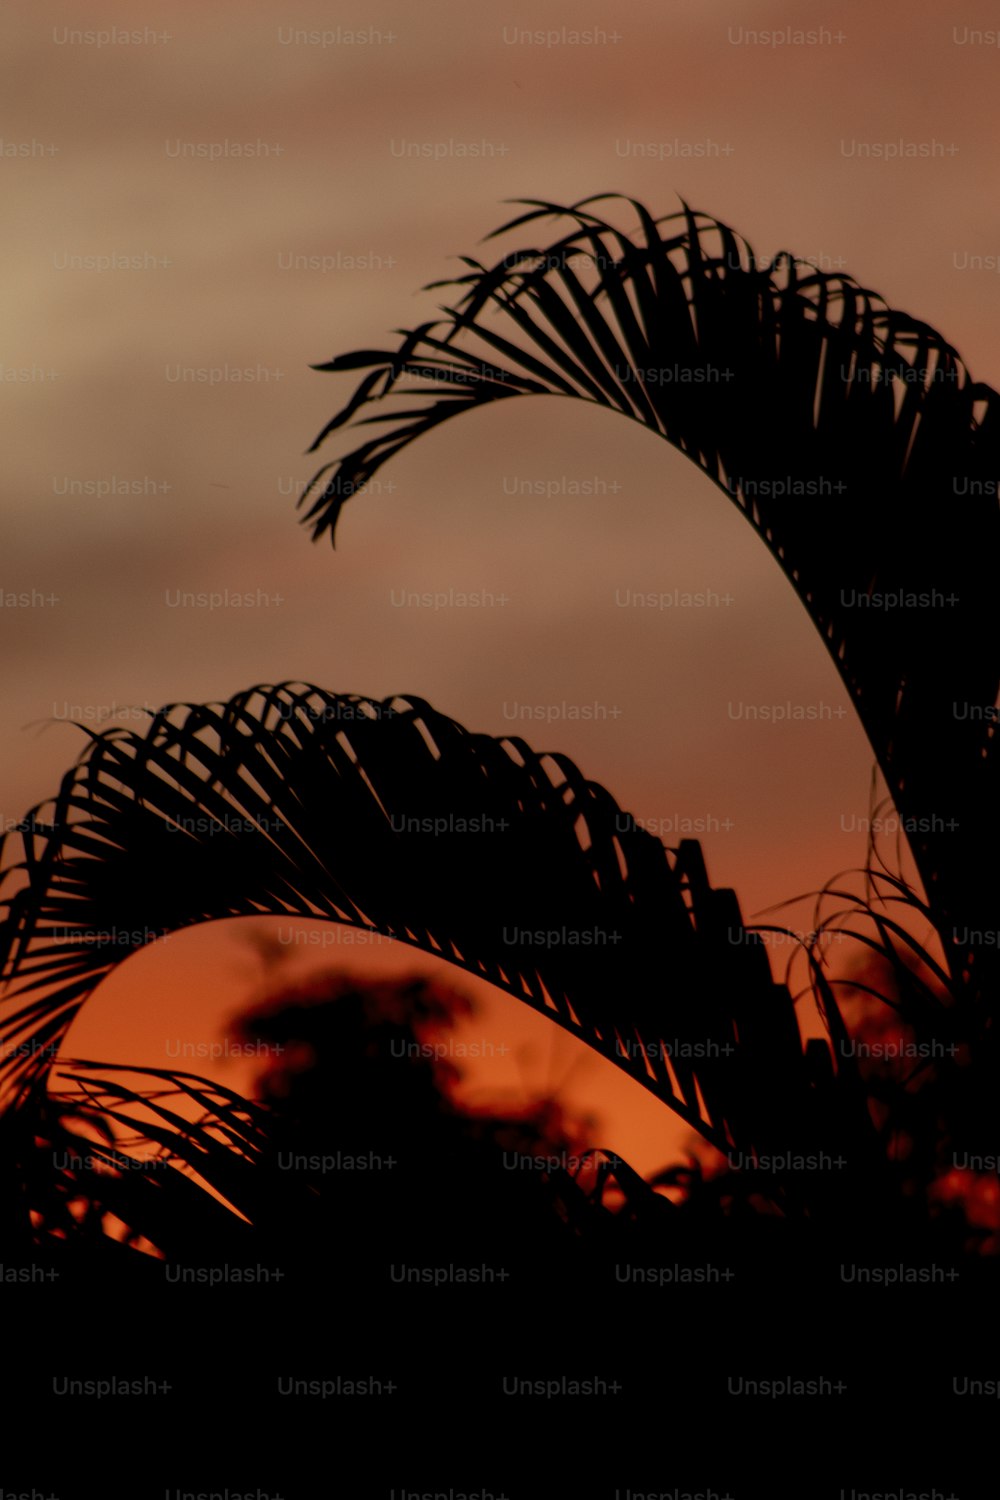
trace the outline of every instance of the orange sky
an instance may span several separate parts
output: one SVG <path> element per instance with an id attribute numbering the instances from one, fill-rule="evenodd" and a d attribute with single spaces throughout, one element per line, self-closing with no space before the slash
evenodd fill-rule
<path id="1" fill-rule="evenodd" d="M 509 732 L 515 705 L 597 703 L 620 711 L 612 718 L 527 726 L 535 745 L 564 751 L 672 843 L 677 818 L 702 818 L 710 878 L 737 888 L 746 914 L 813 887 L 862 858 L 871 756 L 852 712 L 820 724 L 753 724 L 733 718 L 732 704 L 848 704 L 831 662 L 775 565 L 732 506 L 686 461 L 649 433 L 579 403 L 524 401 L 474 415 L 427 438 L 381 472 L 379 491 L 346 507 L 334 555 L 296 526 L 293 493 L 316 467 L 301 454 L 350 386 L 307 367 L 431 315 L 434 295 L 414 295 L 507 215 L 501 199 L 534 195 L 563 200 L 614 188 L 672 212 L 679 196 L 738 228 L 761 256 L 783 247 L 846 270 L 954 341 L 979 379 L 997 383 L 1000 277 L 968 266 L 1000 254 L 993 137 L 1000 49 L 970 39 L 997 21 L 990 3 L 800 6 L 677 0 L 473 7 L 449 0 L 341 4 L 28 4 L 8 5 L 3 153 L 6 254 L 1 355 L 7 411 L 0 591 L 57 600 L 0 611 L 5 691 L 0 730 L 3 826 L 54 790 L 80 738 L 52 714 L 102 725 L 121 706 L 224 697 L 255 682 L 299 677 L 339 691 L 416 693 L 475 730 Z M 258 980 L 250 954 L 229 935 L 166 944 L 142 987 L 123 969 L 78 1025 L 72 1051 L 157 1064 L 167 1036 L 207 1040 Z M 402 592 L 490 589 L 508 603 L 480 610 L 397 607 Z M 249 610 L 175 607 L 178 591 L 263 591 L 270 602 Z M 636 609 L 622 597 L 711 589 L 732 602 L 703 609 Z M 522 29 L 603 28 L 596 46 L 511 41 Z M 944 153 L 916 159 L 861 159 L 857 143 L 938 143 Z M 175 378 L 178 368 L 250 367 L 258 379 L 207 384 Z M 750 33 L 827 26 L 820 45 L 765 45 Z M 646 1155 L 635 1109 L 618 1101 L 604 1113 Z M 72 40 L 72 28 L 138 30 L 140 42 Z M 604 1092 L 597 1059 L 577 1073 L 581 1096 Z M 142 268 L 98 270 L 86 257 L 138 256 Z M 549 1027 L 530 1067 L 544 1078 L 547 1046 L 568 1048 Z M 331 257 L 332 269 L 285 269 L 306 256 Z M 486 159 L 453 154 L 468 142 L 488 143 Z M 206 158 L 248 142 L 262 155 Z M 332 28 L 329 45 L 287 38 Z M 345 40 L 352 27 L 377 32 L 367 43 Z M 105 493 L 118 480 L 141 493 Z"/>

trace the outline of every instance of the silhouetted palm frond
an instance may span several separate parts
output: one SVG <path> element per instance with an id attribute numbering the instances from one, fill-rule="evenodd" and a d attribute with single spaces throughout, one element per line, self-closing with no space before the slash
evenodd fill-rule
<path id="1" fill-rule="evenodd" d="M 804 1056 L 788 991 L 772 982 L 764 951 L 745 940 L 733 892 L 711 890 L 695 842 L 671 851 L 623 815 L 610 795 L 559 754 L 538 755 L 523 740 L 470 733 L 417 698 L 374 700 L 287 684 L 253 689 L 221 705 L 174 705 L 156 712 L 144 733 L 118 726 L 94 736 L 52 803 L 37 808 L 4 843 L 0 890 L 7 912 L 0 956 L 8 996 L 0 1029 L 9 1084 L 43 1083 L 59 1042 L 81 1004 L 119 961 L 153 939 L 201 922 L 240 915 L 321 918 L 385 934 L 479 974 L 572 1032 L 653 1091 L 723 1151 L 731 1142 L 748 1151 L 835 1128 L 819 1106 L 813 1062 Z"/>
<path id="2" fill-rule="evenodd" d="M 80 1239 L 81 1229 L 71 1211 L 73 1204 L 86 1205 L 88 1219 L 100 1221 L 100 1242 L 111 1237 L 115 1220 L 126 1231 L 129 1244 L 144 1242 L 166 1257 L 189 1255 L 210 1245 L 217 1255 L 248 1253 L 261 1242 L 249 1233 L 291 1233 L 308 1218 L 309 1196 L 288 1174 L 264 1171 L 272 1121 L 271 1113 L 233 1091 L 199 1076 L 167 1070 L 74 1060 L 52 1080 L 30 1155 L 31 1172 L 19 1182 L 34 1221 L 34 1238 L 43 1247 L 58 1239 Z"/>
<path id="3" fill-rule="evenodd" d="M 938 927 L 956 969 L 974 968 L 986 992 L 998 955 L 990 940 L 1000 893 L 994 850 L 1000 825 L 995 786 L 1000 597 L 993 577 L 1000 546 L 996 480 L 1000 469 L 1000 401 L 992 388 L 972 380 L 955 350 L 928 324 L 901 313 L 842 273 L 824 272 L 783 252 L 763 264 L 730 228 L 690 209 L 658 220 L 630 198 L 637 225 L 628 235 L 594 212 L 592 197 L 567 208 L 527 199 L 528 209 L 497 235 L 553 217 L 571 220 L 571 228 L 548 246 L 520 245 L 490 267 L 464 256 L 469 273 L 451 282 L 462 294 L 441 320 L 408 331 L 397 350 L 357 350 L 315 368 L 337 372 L 367 371 L 353 395 L 312 446 L 346 424 L 381 424 L 384 430 L 318 472 L 306 518 L 316 538 L 333 533 L 342 506 L 391 456 L 449 417 L 513 395 L 561 395 L 616 410 L 656 432 L 693 460 L 742 511 L 779 563 L 815 623 L 854 701 L 907 831 Z M 402 398 L 402 410 L 366 411 L 388 398 Z"/>

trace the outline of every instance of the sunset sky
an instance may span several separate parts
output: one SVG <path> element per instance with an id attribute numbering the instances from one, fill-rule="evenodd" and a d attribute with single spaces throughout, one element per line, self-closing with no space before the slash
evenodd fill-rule
<path id="1" fill-rule="evenodd" d="M 1 359 L 6 411 L 0 629 L 4 666 L 2 827 L 53 792 L 84 737 L 52 716 L 100 728 L 171 700 L 222 699 L 254 683 L 300 678 L 340 692 L 417 694 L 473 730 L 508 734 L 527 705 L 550 719 L 515 726 L 536 748 L 562 750 L 670 845 L 695 818 L 713 884 L 734 886 L 748 917 L 863 860 L 872 756 L 825 650 L 778 568 L 733 506 L 690 463 L 649 432 L 578 402 L 523 401 L 463 418 L 405 451 L 342 515 L 335 554 L 296 524 L 295 499 L 318 464 L 303 452 L 352 386 L 308 367 L 432 316 L 437 294 L 418 293 L 513 212 L 503 200 L 535 196 L 562 202 L 613 189 L 672 213 L 682 199 L 734 226 L 762 257 L 783 248 L 847 273 L 945 334 L 981 381 L 1000 380 L 1000 207 L 996 202 L 995 121 L 1000 59 L 995 5 L 739 3 L 735 0 L 629 0 L 624 4 L 307 3 L 32 4 L 10 0 L 0 162 L 6 238 Z M 259 991 L 263 970 L 236 923 L 134 958 L 104 988 L 72 1031 L 70 1053 L 160 1065 L 171 1043 L 216 1040 L 223 1017 Z M 607 1066 L 595 1058 L 575 1069 L 573 1100 L 592 1103 L 616 1146 L 643 1168 L 659 1164 L 655 1104 L 641 1114 L 627 1079 L 605 1094 Z M 505 1000 L 489 1014 L 525 1049 L 524 1076 L 541 1088 L 573 1065 L 573 1045 Z M 335 940 L 296 946 L 287 965 L 391 960 Z M 745 705 L 826 705 L 821 723 L 746 722 Z M 406 606 L 402 596 L 456 590 L 505 599 L 480 608 Z M 709 607 L 635 607 L 634 595 L 714 591 Z M 254 596 L 251 607 L 210 608 L 182 598 L 226 591 Z M 517 1067 L 505 1063 L 495 1082 L 517 1088 Z"/>

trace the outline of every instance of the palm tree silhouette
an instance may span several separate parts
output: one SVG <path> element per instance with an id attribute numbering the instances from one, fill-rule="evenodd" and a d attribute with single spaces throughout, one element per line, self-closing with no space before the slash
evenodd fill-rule
<path id="1" fill-rule="evenodd" d="M 747 939 L 734 893 L 712 888 L 696 841 L 669 848 L 625 818 L 611 795 L 560 754 L 539 754 L 520 738 L 472 733 L 412 695 L 377 700 L 284 682 L 251 689 L 222 704 L 164 706 L 141 733 L 117 727 L 95 735 L 51 802 L 34 809 L 3 845 L 2 975 L 9 993 L 0 1030 L 7 1103 L 6 1168 L 21 1186 L 8 1228 L 30 1240 L 29 1212 L 49 1180 L 33 1169 L 32 1141 L 58 1129 L 47 1088 L 53 1055 L 79 1007 L 114 966 L 152 936 L 232 915 L 321 918 L 383 933 L 488 979 L 612 1059 L 722 1152 L 846 1156 L 851 1173 L 784 1170 L 766 1192 L 786 1217 L 883 1223 L 899 1211 L 883 1134 L 876 1130 L 833 989 L 814 964 L 817 998 L 838 1060 L 822 1040 L 803 1047 L 789 988 L 773 981 L 764 951 Z M 638 226 L 628 235 L 594 213 L 592 198 L 567 208 L 532 201 L 499 235 L 556 215 L 571 227 L 548 247 L 522 246 L 489 268 L 467 258 L 456 306 L 404 335 L 397 350 L 358 350 L 315 368 L 368 373 L 309 450 L 342 426 L 382 424 L 384 429 L 317 473 L 306 518 L 315 539 L 333 533 L 341 508 L 395 452 L 457 413 L 515 395 L 566 395 L 623 412 L 685 452 L 742 510 L 798 593 L 844 680 L 905 826 L 944 954 L 944 1000 L 922 988 L 909 1019 L 967 1049 L 966 1108 L 994 1117 L 995 1037 L 988 1004 L 996 977 L 994 842 L 995 715 L 959 713 L 956 704 L 992 709 L 998 692 L 991 572 L 997 537 L 998 395 L 970 378 L 955 351 L 928 326 L 895 311 L 846 276 L 821 272 L 783 252 L 764 265 L 728 227 L 689 209 L 659 221 L 630 199 Z M 221 1152 L 253 1202 L 252 1161 L 267 1120 L 224 1092 L 159 1071 L 157 1085 L 200 1093 L 231 1132 L 223 1145 L 163 1109 L 160 1125 L 203 1165 Z M 70 1071 L 76 1106 L 99 1113 L 140 1099 L 87 1064 Z M 893 611 L 844 605 L 850 596 L 942 596 L 948 607 Z M 887 923 L 878 932 L 890 960 L 902 930 Z"/>

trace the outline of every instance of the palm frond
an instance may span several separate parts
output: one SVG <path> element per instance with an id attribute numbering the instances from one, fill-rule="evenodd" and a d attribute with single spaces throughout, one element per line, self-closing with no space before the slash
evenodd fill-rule
<path id="1" fill-rule="evenodd" d="M 26 1113 L 31 1132 L 18 1131 L 20 1117 L 13 1118 L 13 1136 L 22 1135 L 21 1159 L 7 1180 L 7 1194 L 20 1206 L 27 1235 L 41 1252 L 79 1251 L 85 1246 L 107 1258 L 119 1243 L 148 1256 L 172 1258 L 200 1257 L 209 1244 L 217 1256 L 252 1256 L 267 1239 L 292 1241 L 310 1226 L 315 1205 L 305 1185 L 273 1167 L 271 1112 L 235 1092 L 199 1076 L 176 1071 L 72 1060 L 59 1066 L 39 1109 Z"/>
<path id="2" fill-rule="evenodd" d="M 723 1151 L 733 1141 L 750 1150 L 818 1129 L 819 1112 L 789 993 L 773 983 L 763 950 L 745 942 L 734 893 L 710 888 L 698 844 L 688 840 L 672 851 L 623 815 L 612 797 L 561 754 L 537 754 L 523 740 L 470 733 L 417 698 L 369 699 L 290 683 L 252 689 L 223 704 L 165 706 L 143 732 L 118 726 L 93 736 L 53 802 L 37 808 L 3 845 L 0 884 L 6 916 L 0 935 L 0 972 L 7 992 L 0 1029 L 8 1091 L 17 1099 L 44 1083 L 60 1041 L 81 1005 L 116 964 L 148 942 L 202 922 L 243 915 L 325 919 L 384 934 L 480 975 L 578 1036 L 647 1087 Z"/>
<path id="3" fill-rule="evenodd" d="M 570 221 L 570 229 L 549 245 L 521 244 L 490 267 L 466 257 L 467 274 L 442 284 L 461 292 L 440 320 L 406 332 L 398 350 L 352 352 L 315 368 L 336 372 L 368 370 L 351 400 L 322 431 L 310 451 L 344 423 L 379 424 L 385 429 L 316 473 L 305 518 L 315 539 L 334 532 L 342 507 L 395 452 L 457 413 L 515 395 L 550 394 L 582 399 L 639 421 L 687 455 L 736 504 L 775 557 L 810 615 L 852 697 L 907 831 L 940 934 L 956 968 L 997 977 L 997 947 L 989 943 L 1000 895 L 994 853 L 1000 820 L 996 798 L 999 597 L 993 576 L 1000 545 L 996 484 L 1000 466 L 1000 402 L 994 389 L 973 380 L 956 352 L 932 327 L 893 308 L 845 274 L 823 271 L 784 252 L 763 263 L 729 227 L 688 208 L 659 220 L 628 198 L 637 223 L 628 235 L 595 212 L 595 197 L 567 207 L 535 200 L 497 235 L 554 218 Z"/>

